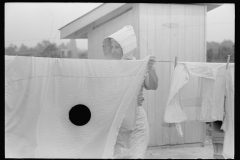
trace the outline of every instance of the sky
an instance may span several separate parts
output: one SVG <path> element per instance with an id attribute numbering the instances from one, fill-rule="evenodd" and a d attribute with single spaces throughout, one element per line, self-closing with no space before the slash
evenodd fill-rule
<path id="1" fill-rule="evenodd" d="M 60 40 L 60 33 L 59 29 L 67 24 L 83 15 L 102 4 L 103 3 L 5 3 L 5 48 L 11 44 L 17 45 L 19 48 L 21 44 L 23 44 L 29 47 L 34 47 L 43 40 L 48 40 L 57 44 L 69 42 L 69 40 Z M 235 42 L 235 4 L 228 3 L 208 12 L 207 15 L 207 42 L 214 41 L 220 43 L 225 40 L 230 40 Z M 78 39 L 77 42 L 77 47 L 80 49 L 87 49 L 87 40 L 82 40 Z"/>
<path id="2" fill-rule="evenodd" d="M 230 3 L 229 3 L 221 6 L 208 12 L 207 15 L 207 41 L 211 41 L 220 42 L 220 43 L 226 39 L 226 40 L 230 40 L 234 42 L 235 42 L 235 5 Z"/>

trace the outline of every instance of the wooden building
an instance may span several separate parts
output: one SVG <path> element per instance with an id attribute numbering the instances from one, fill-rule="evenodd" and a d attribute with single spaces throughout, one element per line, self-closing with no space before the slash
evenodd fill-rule
<path id="1" fill-rule="evenodd" d="M 221 4 L 202 3 L 182 4 L 140 3 L 107 3 L 101 5 L 88 13 L 66 25 L 60 29 L 61 35 L 61 39 L 88 39 L 88 59 L 104 59 L 104 55 L 102 49 L 102 42 L 105 37 L 119 30 L 125 25 L 132 25 L 134 29 L 138 42 L 138 50 L 135 56 L 138 59 L 142 59 L 150 54 L 155 55 L 157 61 L 173 61 L 176 55 L 179 61 L 185 61 L 206 62 L 206 18 L 207 12 L 221 5 Z M 157 91 L 144 91 L 144 96 L 145 100 L 143 106 L 147 114 L 150 128 L 150 141 L 149 146 L 167 145 L 184 144 L 204 142 L 206 133 L 205 128 L 205 123 L 201 122 L 187 122 L 181 123 L 184 135 L 183 137 L 179 137 L 175 126 L 166 125 L 163 120 L 164 111 L 166 106 L 170 85 L 170 79 L 171 71 L 174 66 L 172 63 L 162 62 L 156 62 L 156 69 L 159 79 Z"/>

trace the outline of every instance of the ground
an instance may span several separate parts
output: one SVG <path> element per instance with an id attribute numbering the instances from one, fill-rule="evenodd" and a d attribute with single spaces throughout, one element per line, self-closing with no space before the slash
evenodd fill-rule
<path id="1" fill-rule="evenodd" d="M 204 145 L 197 144 L 193 144 L 188 146 L 176 146 L 164 148 L 162 147 L 148 147 L 144 158 L 147 159 L 165 159 L 169 158 L 176 159 L 195 159 L 199 158 L 204 159 L 214 159 L 213 156 L 213 146 L 211 140 L 210 138 L 210 140 L 206 140 L 204 143 Z"/>
<path id="2" fill-rule="evenodd" d="M 213 157 L 213 147 L 211 139 L 211 132 L 208 130 L 211 130 L 211 126 L 210 128 L 208 123 L 207 125 L 206 130 L 206 139 L 204 143 L 203 144 L 201 143 L 186 145 L 169 146 L 165 147 L 162 146 L 158 147 L 148 147 L 146 152 L 145 155 L 144 159 L 165 159 L 169 158 L 174 159 L 199 159 L 197 158 L 204 159 L 216 159 L 214 158 Z"/>

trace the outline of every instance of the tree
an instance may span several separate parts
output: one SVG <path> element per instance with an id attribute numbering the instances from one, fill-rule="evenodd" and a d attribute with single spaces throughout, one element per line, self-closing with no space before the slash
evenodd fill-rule
<path id="1" fill-rule="evenodd" d="M 38 52 L 43 52 L 45 48 L 44 47 L 42 43 L 38 43 L 37 46 L 34 47 L 34 50 Z"/>
<path id="2" fill-rule="evenodd" d="M 12 44 L 9 46 L 5 48 L 5 54 L 7 55 L 11 55 L 28 56 L 47 57 L 61 58 L 61 49 L 68 49 L 69 43 L 62 43 L 59 45 L 52 43 L 47 40 L 43 40 L 42 42 L 36 43 L 38 44 L 34 47 L 27 47 L 26 45 L 22 44 L 19 48 L 16 46 Z M 82 50 L 76 49 L 79 57 L 77 57 L 75 58 L 87 59 L 87 50 Z M 72 53 L 69 49 L 68 51 L 68 57 L 72 57 L 71 55 Z"/>
<path id="3" fill-rule="evenodd" d="M 60 52 L 59 54 L 58 49 L 56 45 L 56 44 L 47 43 L 45 40 L 43 43 L 43 45 L 47 45 L 45 48 L 42 52 L 39 52 L 37 56 L 42 57 L 52 57 L 59 58 L 60 56 Z"/>
<path id="4" fill-rule="evenodd" d="M 88 59 L 88 51 L 86 50 L 80 50 L 79 53 L 79 58 L 82 59 Z"/>
<path id="5" fill-rule="evenodd" d="M 5 49 L 5 54 L 8 55 L 17 55 L 17 46 L 12 44 L 10 44 L 10 46 L 6 48 Z"/>
<path id="6" fill-rule="evenodd" d="M 68 48 L 68 44 L 66 45 L 63 43 L 61 43 L 58 47 L 58 49 L 67 49 Z"/>
<path id="7" fill-rule="evenodd" d="M 20 55 L 28 53 L 29 51 L 28 47 L 23 44 L 22 44 L 20 48 L 19 47 L 18 55 Z"/>
<path id="8" fill-rule="evenodd" d="M 221 48 L 220 58 L 221 62 L 226 62 L 228 55 L 230 52 L 229 53 L 229 48 L 225 46 L 223 46 L 219 47 Z"/>
<path id="9" fill-rule="evenodd" d="M 207 62 L 212 62 L 213 60 L 213 49 L 211 48 L 210 47 L 207 51 Z"/>

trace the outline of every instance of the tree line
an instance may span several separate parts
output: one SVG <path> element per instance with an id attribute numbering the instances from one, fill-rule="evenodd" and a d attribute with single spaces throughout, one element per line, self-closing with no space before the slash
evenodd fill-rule
<path id="1" fill-rule="evenodd" d="M 71 50 L 67 50 L 67 57 L 66 55 L 64 56 L 62 52 L 62 51 L 68 49 L 68 43 L 66 44 L 62 43 L 59 45 L 50 42 L 46 40 L 43 40 L 43 41 L 39 43 L 34 47 L 27 47 L 27 46 L 23 44 L 19 47 L 15 45 L 11 44 L 7 47 L 5 49 L 5 55 L 9 55 L 28 56 L 44 57 L 61 58 L 66 58 L 70 57 L 71 53 Z M 230 62 L 234 62 L 235 52 L 235 45 L 232 41 L 228 40 L 224 40 L 222 43 L 214 42 L 207 42 L 207 62 L 226 62 L 227 60 L 228 55 L 230 55 Z M 87 50 L 77 50 L 80 59 L 85 59 L 88 57 L 87 54 Z"/>
<path id="2" fill-rule="evenodd" d="M 214 42 L 207 42 L 207 62 L 214 62 L 225 63 L 227 60 L 229 54 L 230 56 L 230 62 L 233 63 L 234 63 L 235 53 L 235 45 L 232 41 L 228 40 L 224 40 L 222 43 Z"/>
<path id="3" fill-rule="evenodd" d="M 27 46 L 23 44 L 19 47 L 18 47 L 15 45 L 11 44 L 7 47 L 5 47 L 5 55 L 9 55 L 26 56 L 45 57 L 60 58 L 66 58 L 70 57 L 71 53 L 71 50 L 67 50 L 68 49 L 68 43 L 66 44 L 62 43 L 59 45 L 52 43 L 47 40 L 43 40 L 43 41 L 39 43 L 38 42 L 36 46 L 32 47 L 27 47 Z M 77 53 L 78 51 L 79 58 L 84 59 L 88 58 L 87 57 L 87 50 L 80 50 L 78 49 Z M 64 57 L 63 52 L 64 49 L 68 51 L 67 52 L 67 56 L 65 55 Z"/>

